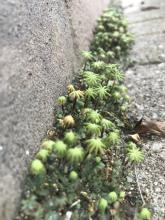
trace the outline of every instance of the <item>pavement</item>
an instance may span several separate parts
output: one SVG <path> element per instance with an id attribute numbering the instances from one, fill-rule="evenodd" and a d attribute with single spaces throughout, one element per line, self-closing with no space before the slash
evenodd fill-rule
<path id="1" fill-rule="evenodd" d="M 125 16 L 128 18 L 130 32 L 134 33 L 135 43 L 131 52 L 131 59 L 135 64 L 126 71 L 126 75 L 125 82 L 129 90 L 129 93 L 132 98 L 130 109 L 130 115 L 137 118 L 146 117 L 160 121 L 165 121 L 165 0 L 122 0 L 122 4 Z M 165 220 L 165 138 L 158 136 L 150 136 L 150 137 L 143 139 L 143 147 L 145 154 L 145 160 L 138 168 L 138 178 L 140 187 L 144 196 L 145 201 L 153 211 L 153 220 Z"/>

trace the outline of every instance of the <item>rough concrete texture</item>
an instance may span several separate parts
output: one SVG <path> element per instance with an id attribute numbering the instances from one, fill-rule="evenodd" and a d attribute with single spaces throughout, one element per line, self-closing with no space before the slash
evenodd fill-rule
<path id="1" fill-rule="evenodd" d="M 110 0 L 81 0 L 77 1 L 51 0 L 2 0 L 0 8 L 0 107 L 0 119 L 1 123 L 0 128 L 0 220 L 11 220 L 17 206 L 19 197 L 21 192 L 21 187 L 27 168 L 28 163 L 38 148 L 40 141 L 44 136 L 46 131 L 51 125 L 53 121 L 53 111 L 54 105 L 58 96 L 63 93 L 65 87 L 80 64 L 76 57 L 80 49 L 87 49 L 92 35 L 92 30 L 95 25 L 97 17 L 108 4 Z"/>
<path id="2" fill-rule="evenodd" d="M 130 30 L 135 35 L 135 44 L 132 51 L 131 57 L 135 62 L 134 67 L 128 69 L 126 73 L 126 85 L 128 86 L 130 95 L 132 99 L 130 110 L 131 115 L 137 118 L 144 116 L 161 121 L 165 121 L 165 40 L 165 1 L 163 0 L 122 0 L 125 14 L 128 18 Z M 143 146 L 145 154 L 145 161 L 138 168 L 138 174 L 139 184 L 143 194 L 146 203 L 149 204 L 153 212 L 153 220 L 165 220 L 165 139 L 162 137 L 150 136 L 152 137 L 145 137 Z"/>

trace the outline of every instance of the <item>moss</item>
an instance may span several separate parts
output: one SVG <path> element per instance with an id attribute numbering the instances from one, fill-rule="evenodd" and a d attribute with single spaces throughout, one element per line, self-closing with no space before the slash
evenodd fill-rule
<path id="1" fill-rule="evenodd" d="M 126 175 L 123 171 L 127 157 L 128 155 L 131 160 L 135 160 L 134 154 L 131 150 L 135 151 L 134 146 L 128 146 L 128 152 L 125 151 L 125 143 L 121 136 L 119 139 L 119 133 L 122 134 L 125 107 L 129 99 L 126 93 L 128 89 L 121 84 L 124 76 L 117 64 L 125 58 L 133 41 L 127 30 L 127 22 L 123 19 L 123 15 L 117 11 L 111 9 L 106 11 L 98 20 L 98 24 L 94 34 L 94 39 L 91 45 L 91 50 L 81 52 L 84 58 L 85 64 L 83 68 L 71 84 L 67 86 L 67 95 L 59 97 L 58 102 L 61 105 L 62 109 L 56 112 L 54 126 L 56 130 L 56 135 L 50 140 L 45 140 L 41 146 L 45 151 L 39 151 L 36 157 L 42 160 L 34 159 L 31 164 L 31 171 L 33 175 L 28 175 L 21 208 L 16 220 L 32 220 L 63 219 L 67 211 L 72 209 L 72 215 L 73 219 L 110 219 L 114 216 L 118 219 L 126 220 L 122 204 L 125 199 L 125 192 L 129 191 L 129 186 L 125 179 Z M 42 176 L 37 174 L 44 174 Z M 124 193 L 121 189 L 124 189 Z M 109 204 L 107 200 L 110 200 Z"/>

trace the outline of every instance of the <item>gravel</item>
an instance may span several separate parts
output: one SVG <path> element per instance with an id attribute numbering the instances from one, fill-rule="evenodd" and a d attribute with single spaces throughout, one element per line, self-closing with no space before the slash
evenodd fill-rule
<path id="1" fill-rule="evenodd" d="M 129 111 L 129 114 L 135 118 L 140 118 L 144 116 L 154 120 L 165 121 L 165 45 L 164 41 L 165 37 L 165 33 L 164 29 L 165 25 L 165 14 L 159 18 L 159 10 L 161 15 L 163 10 L 165 11 L 165 7 L 164 0 L 159 0 L 155 1 L 151 0 L 144 0 L 142 8 L 142 1 L 136 0 L 137 1 L 130 0 L 126 7 L 127 0 L 122 0 L 125 9 L 124 10 L 126 16 L 130 24 L 130 31 L 134 33 L 135 39 L 135 44 L 131 53 L 131 59 L 135 61 L 135 65 L 126 71 L 126 76 L 125 83 L 129 89 L 129 93 L 132 98 Z M 139 165 L 137 170 L 138 172 L 139 183 L 146 203 L 153 211 L 153 220 L 165 220 L 165 138 L 160 136 L 149 136 L 141 139 L 143 140 L 143 149 L 145 153 L 145 159 L 143 163 Z M 146 9 L 142 11 L 143 5 L 147 5 Z"/>

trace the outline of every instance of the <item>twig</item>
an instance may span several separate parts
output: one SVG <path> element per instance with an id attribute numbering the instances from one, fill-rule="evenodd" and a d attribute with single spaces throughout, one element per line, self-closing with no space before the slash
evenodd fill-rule
<path id="1" fill-rule="evenodd" d="M 140 195 L 141 199 L 143 203 L 143 206 L 146 204 L 143 196 L 142 193 L 138 179 L 137 170 L 136 171 L 136 166 L 135 164 L 134 168 L 136 181 L 137 185 Z"/>
<path id="2" fill-rule="evenodd" d="M 79 203 L 80 203 L 80 199 L 79 199 L 73 203 L 70 207 L 71 208 L 75 206 Z"/>

